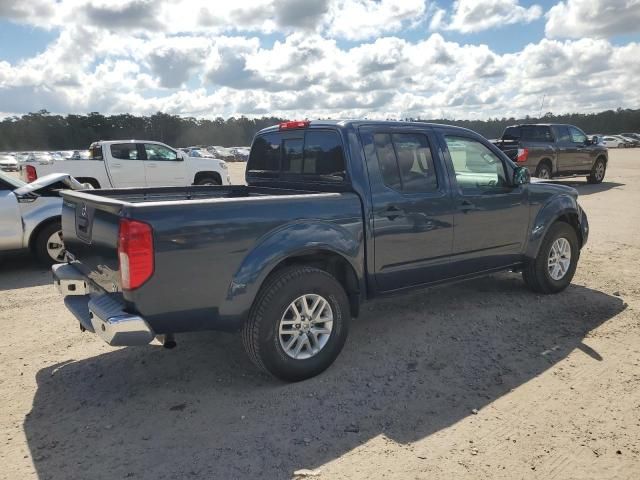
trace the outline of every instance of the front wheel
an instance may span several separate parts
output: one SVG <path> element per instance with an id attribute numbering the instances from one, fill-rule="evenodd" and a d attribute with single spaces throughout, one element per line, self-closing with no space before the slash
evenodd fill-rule
<path id="1" fill-rule="evenodd" d="M 37 259 L 42 263 L 46 265 L 51 265 L 57 263 L 61 263 L 65 261 L 66 252 L 62 234 L 62 230 L 60 222 L 53 222 L 41 229 L 35 240 L 34 249 Z"/>
<path id="2" fill-rule="evenodd" d="M 330 366 L 337 357 L 346 341 L 350 320 L 349 304 L 346 293 L 338 281 L 330 274 L 320 269 L 306 266 L 293 266 L 276 273 L 267 282 L 258 295 L 242 331 L 244 347 L 252 361 L 261 369 L 285 381 L 299 381 L 315 376 Z"/>
<path id="3" fill-rule="evenodd" d="M 606 164 L 604 160 L 600 158 L 601 159 L 597 159 L 593 166 L 590 174 L 587 178 L 588 182 L 594 184 L 601 183 L 604 179 L 606 171 Z"/>
<path id="4" fill-rule="evenodd" d="M 535 292 L 546 294 L 557 293 L 565 289 L 570 283 L 575 273 L 580 253 L 577 236 L 573 227 L 564 222 L 558 221 L 550 227 L 541 245 L 536 258 L 530 261 L 523 270 L 523 278 L 528 287 Z"/>

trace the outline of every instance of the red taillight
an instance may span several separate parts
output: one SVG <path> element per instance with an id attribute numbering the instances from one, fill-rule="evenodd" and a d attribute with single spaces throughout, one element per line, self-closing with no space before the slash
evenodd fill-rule
<path id="1" fill-rule="evenodd" d="M 121 282 L 121 286 L 123 290 L 132 290 L 137 288 L 144 284 L 151 276 L 154 270 L 154 261 L 153 232 L 151 226 L 145 223 L 128 219 L 121 219 L 119 224 L 118 253 Z"/>
<path id="2" fill-rule="evenodd" d="M 521 148 L 523 149 L 518 149 L 517 156 L 517 162 L 520 163 L 526 162 L 528 157 L 529 151 L 527 148 Z"/>
<path id="3" fill-rule="evenodd" d="M 36 169 L 33 165 L 28 165 L 25 167 L 26 171 L 26 179 L 29 183 L 34 181 L 38 178 Z"/>
<path id="4" fill-rule="evenodd" d="M 278 125 L 280 130 L 293 129 L 297 129 L 306 128 L 310 125 L 310 121 L 307 120 L 303 121 L 292 121 L 282 122 Z"/>

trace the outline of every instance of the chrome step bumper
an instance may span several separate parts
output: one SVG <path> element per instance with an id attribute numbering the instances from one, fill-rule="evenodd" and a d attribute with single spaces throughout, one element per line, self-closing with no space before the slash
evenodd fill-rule
<path id="1" fill-rule="evenodd" d="M 150 344 L 154 339 L 155 334 L 148 324 L 141 316 L 129 313 L 124 311 L 124 306 L 115 294 L 90 292 L 85 277 L 70 264 L 59 264 L 52 267 L 54 284 L 65 298 L 65 305 L 77 319 L 83 328 L 98 335 L 108 344 L 114 346 L 129 346 Z"/>

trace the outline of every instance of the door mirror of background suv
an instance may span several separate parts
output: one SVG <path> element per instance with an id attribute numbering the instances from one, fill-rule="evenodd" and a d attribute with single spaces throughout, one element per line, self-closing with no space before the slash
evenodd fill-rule
<path id="1" fill-rule="evenodd" d="M 516 167 L 514 171 L 513 178 L 513 184 L 516 186 L 522 185 L 530 183 L 530 174 L 528 168 L 524 167 Z"/>

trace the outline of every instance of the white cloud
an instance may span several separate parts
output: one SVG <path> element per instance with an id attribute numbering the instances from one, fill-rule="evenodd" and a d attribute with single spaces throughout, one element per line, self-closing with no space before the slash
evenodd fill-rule
<path id="1" fill-rule="evenodd" d="M 452 7 L 453 13 L 450 21 L 445 28 L 463 33 L 471 33 L 500 27 L 508 24 L 523 23 L 529 23 L 541 17 L 542 15 L 542 8 L 538 5 L 533 5 L 527 8 L 520 5 L 518 0 L 457 0 Z"/>
<path id="2" fill-rule="evenodd" d="M 615 35 L 640 32 L 640 0 L 568 0 L 559 3 L 551 8 L 546 15 L 547 21 L 545 29 L 546 35 L 551 38 L 558 37 L 581 38 L 586 36 L 595 37 L 609 37 Z"/>
<path id="3" fill-rule="evenodd" d="M 425 12 L 425 2 L 381 2 L 370 5 L 369 16 L 357 14 L 369 0 L 333 0 L 288 16 L 278 12 L 273 0 L 254 0 L 242 11 L 229 4 L 212 13 L 210 4 L 195 0 L 164 0 L 156 5 L 150 23 L 159 21 L 163 28 L 153 30 L 128 20 L 127 29 L 119 19 L 125 11 L 132 15 L 149 7 L 145 1 L 93 2 L 92 14 L 79 13 L 74 21 L 67 20 L 73 6 L 85 13 L 86 0 L 61 0 L 55 22 L 66 18 L 56 38 L 43 52 L 13 64 L 0 59 L 0 104 L 4 112 L 22 113 L 43 108 L 60 113 L 93 111 L 144 114 L 160 110 L 175 114 L 211 117 L 237 115 L 277 115 L 290 118 L 319 117 L 418 117 L 478 118 L 536 114 L 543 94 L 549 109 L 557 113 L 578 110 L 587 111 L 640 105 L 640 91 L 635 88 L 640 71 L 640 44 L 617 46 L 604 39 L 557 40 L 545 38 L 514 53 L 500 54 L 486 46 L 450 42 L 438 32 L 416 41 L 375 33 L 372 26 L 384 21 L 389 31 L 421 21 L 424 15 L 438 16 L 438 7 L 431 3 Z M 42 21 L 30 8 L 38 5 L 37 0 L 21 10 L 2 2 L 4 10 L 16 21 Z M 261 42 L 258 32 L 272 31 L 280 33 L 283 39 L 272 43 Z M 372 35 L 377 39 L 353 43 L 337 39 Z M 333 23 L 339 12 L 355 12 L 352 16 Z M 236 18 L 232 32 L 221 19 Z"/>

